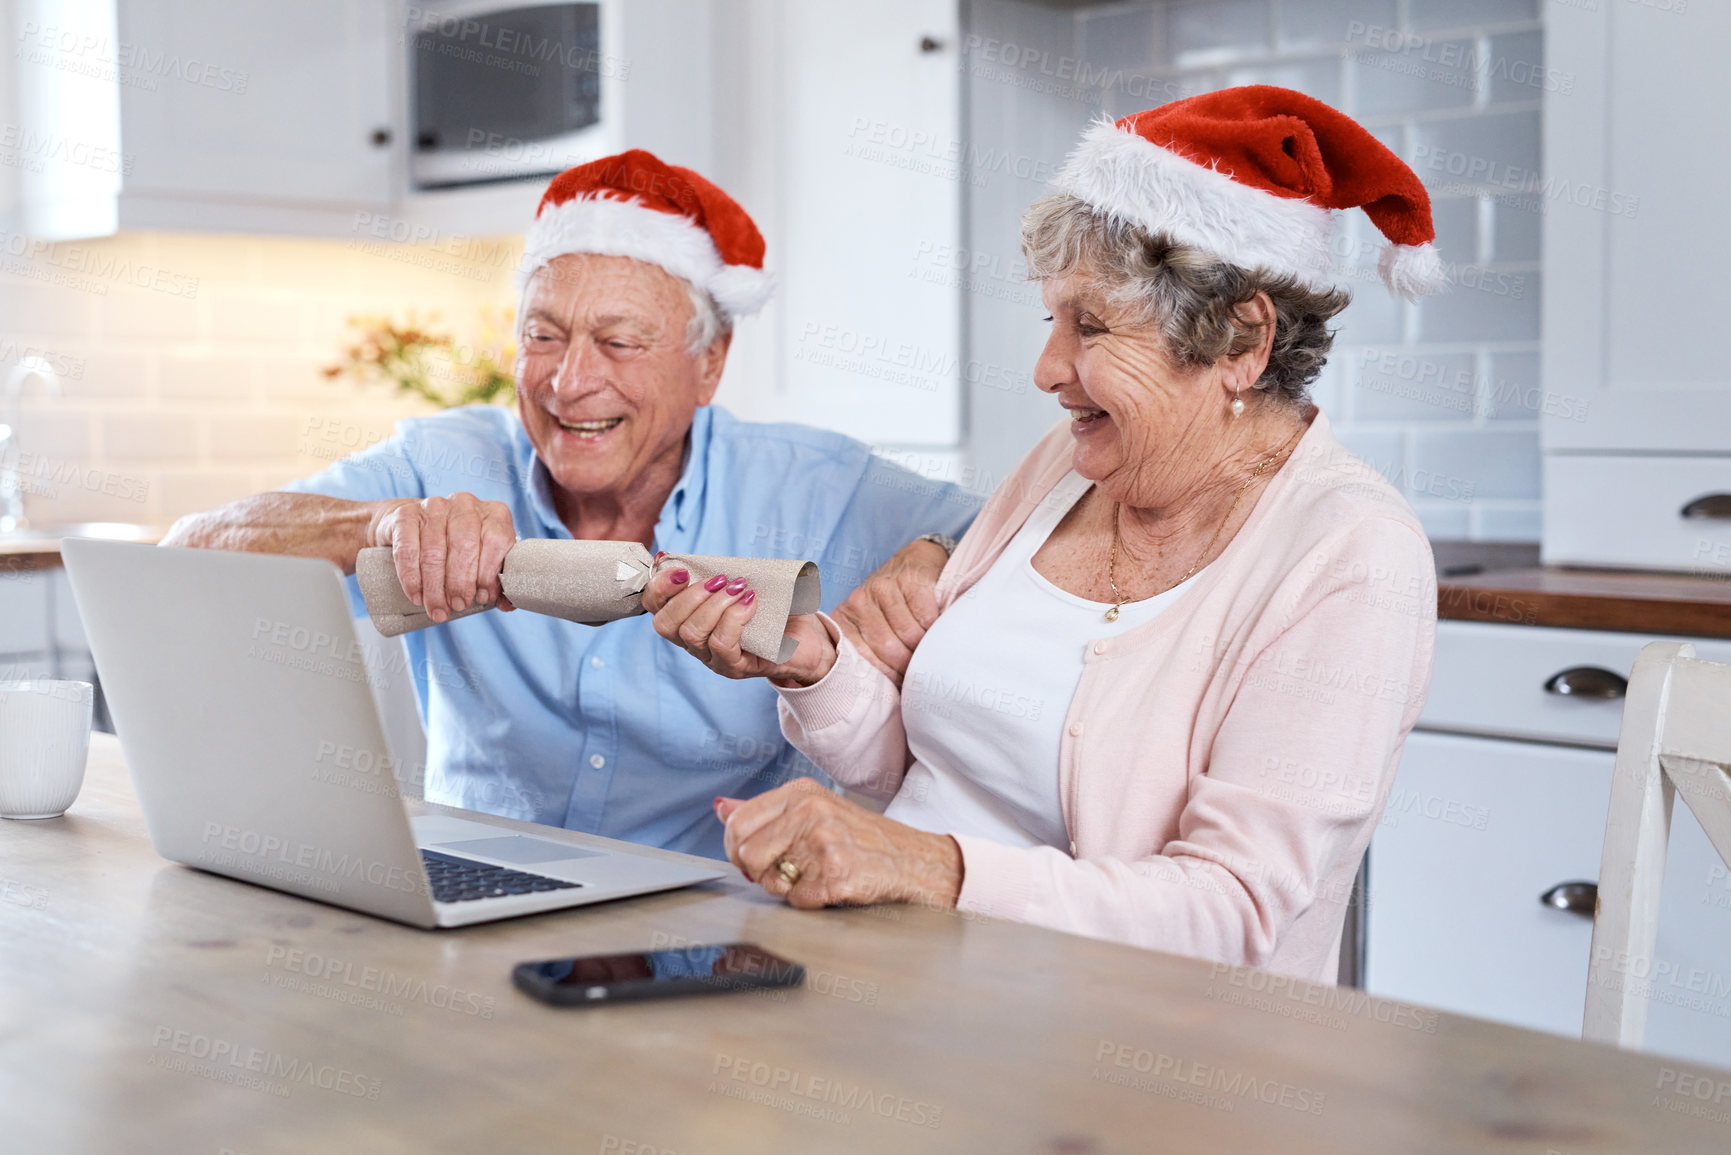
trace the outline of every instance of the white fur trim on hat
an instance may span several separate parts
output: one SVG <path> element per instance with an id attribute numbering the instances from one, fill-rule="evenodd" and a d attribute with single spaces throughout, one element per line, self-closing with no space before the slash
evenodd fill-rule
<path id="1" fill-rule="evenodd" d="M 1241 183 L 1216 170 L 1194 162 L 1104 120 L 1090 127 L 1056 179 L 1055 186 L 1105 213 L 1215 255 L 1241 268 L 1294 275 L 1307 289 L 1326 290 L 1337 287 L 1330 250 L 1333 227 L 1330 209 L 1303 200 L 1283 197 Z"/>
<path id="2" fill-rule="evenodd" d="M 1416 246 L 1390 244 L 1381 252 L 1378 264 L 1381 278 L 1391 291 L 1409 301 L 1414 301 L 1442 290 L 1447 284 L 1447 268 L 1432 243 Z"/>
<path id="3" fill-rule="evenodd" d="M 707 291 L 730 319 L 754 314 L 767 302 L 774 284 L 767 272 L 742 265 L 724 266 L 712 237 L 689 218 L 649 208 L 637 200 L 626 201 L 592 194 L 544 208 L 526 234 L 524 256 L 518 272 L 520 291 L 535 271 L 559 256 L 575 253 L 625 256 L 659 266 L 675 276 Z"/>

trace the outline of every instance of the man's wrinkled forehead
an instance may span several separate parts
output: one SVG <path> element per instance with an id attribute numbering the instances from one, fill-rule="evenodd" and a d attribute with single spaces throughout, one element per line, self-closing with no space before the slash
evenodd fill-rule
<path id="1" fill-rule="evenodd" d="M 621 324 L 657 331 L 686 323 L 692 306 L 682 282 L 659 267 L 630 258 L 587 254 L 567 254 L 535 270 L 527 284 L 523 304 L 523 324 L 536 317 L 564 326 L 594 327 Z"/>

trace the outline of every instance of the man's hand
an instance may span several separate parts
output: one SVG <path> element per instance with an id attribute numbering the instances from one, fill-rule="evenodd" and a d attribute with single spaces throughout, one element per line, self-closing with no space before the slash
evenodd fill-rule
<path id="1" fill-rule="evenodd" d="M 484 501 L 467 492 L 421 500 L 405 500 L 381 507 L 367 535 L 372 546 L 391 546 L 398 578 L 407 597 L 424 607 L 433 622 L 441 622 L 475 604 L 497 604 L 502 610 L 514 609 L 501 590 L 499 575 L 505 555 L 517 540 L 509 507 L 500 502 Z"/>
<path id="2" fill-rule="evenodd" d="M 899 686 L 913 651 L 939 615 L 934 587 L 949 557 L 941 546 L 929 541 L 914 541 L 900 550 L 850 594 L 831 616 L 864 656 Z"/>

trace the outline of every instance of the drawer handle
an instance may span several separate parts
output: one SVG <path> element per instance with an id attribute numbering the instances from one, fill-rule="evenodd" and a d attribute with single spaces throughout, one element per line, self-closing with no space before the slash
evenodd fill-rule
<path id="1" fill-rule="evenodd" d="M 1722 520 L 1731 519 L 1731 493 L 1715 493 L 1701 496 L 1687 503 L 1680 511 L 1680 517 L 1687 519 L 1705 519 Z"/>
<path id="2" fill-rule="evenodd" d="M 1597 885 L 1583 880 L 1558 884 L 1545 892 L 1539 898 L 1541 903 L 1554 909 L 1580 915 L 1592 920 L 1595 914 L 1597 901 Z"/>
<path id="3" fill-rule="evenodd" d="M 1623 698 L 1627 690 L 1627 680 L 1617 673 L 1600 667 L 1588 666 L 1576 666 L 1564 670 L 1554 675 L 1544 683 L 1544 688 L 1548 693 L 1565 696 L 1611 700 Z"/>

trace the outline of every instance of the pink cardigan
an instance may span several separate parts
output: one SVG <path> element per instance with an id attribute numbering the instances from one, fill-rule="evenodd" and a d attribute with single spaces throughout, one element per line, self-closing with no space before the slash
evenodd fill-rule
<path id="1" fill-rule="evenodd" d="M 1428 686 L 1435 629 L 1436 582 L 1429 543 L 1409 505 L 1384 479 L 1342 447 L 1319 412 L 1290 459 L 1271 481 L 1239 533 L 1182 597 L 1150 623 L 1092 646 L 1065 723 L 1059 766 L 1060 794 L 1073 854 L 1049 847 L 1013 848 L 972 836 L 957 836 L 966 865 L 960 909 L 1153 948 L 1334 983 L 1346 901 Z M 877 797 L 892 797 L 909 763 L 897 688 L 843 639 L 833 671 L 812 687 L 781 691 L 781 722 L 790 741 L 837 781 Z M 988 571 L 1030 513 L 1071 467 L 1071 437 L 1063 426 L 1048 433 L 986 504 L 944 571 L 936 594 L 945 608 Z"/>

